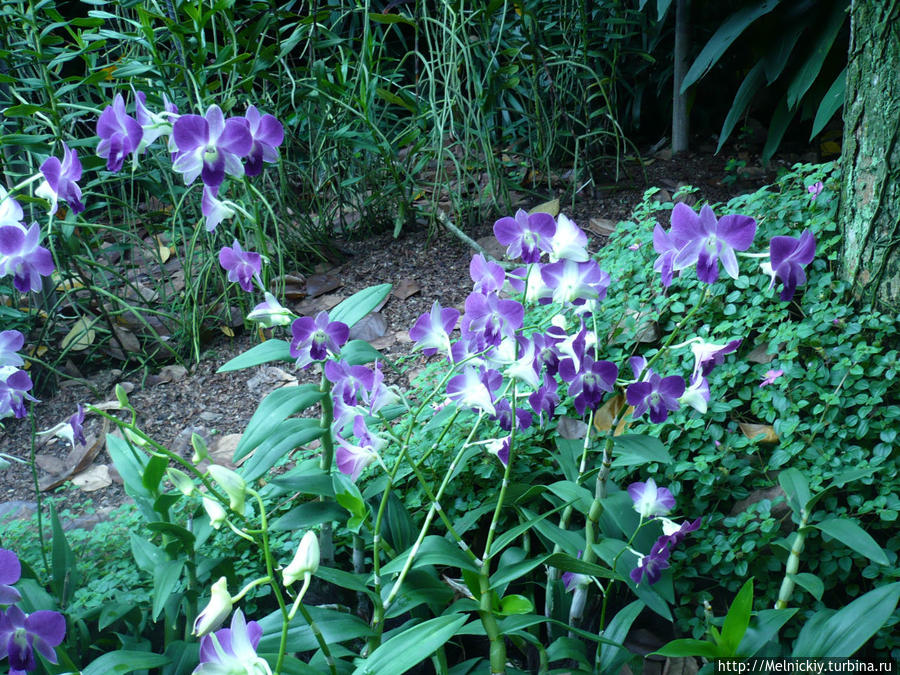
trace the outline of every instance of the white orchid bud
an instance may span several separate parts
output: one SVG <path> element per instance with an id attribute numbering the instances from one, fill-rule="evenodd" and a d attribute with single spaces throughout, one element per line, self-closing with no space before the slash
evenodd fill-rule
<path id="1" fill-rule="evenodd" d="M 211 588 L 211 594 L 210 601 L 198 616 L 194 624 L 192 634 L 198 637 L 204 636 L 220 627 L 231 612 L 232 608 L 232 600 L 227 587 L 227 581 L 225 577 L 221 577 Z"/>
<path id="2" fill-rule="evenodd" d="M 238 514 L 243 514 L 246 494 L 246 484 L 243 478 L 235 472 L 223 466 L 212 464 L 208 470 L 210 475 L 213 479 L 230 498 L 230 508 Z"/>
<path id="3" fill-rule="evenodd" d="M 283 571 L 283 585 L 286 587 L 298 580 L 310 577 L 318 570 L 320 559 L 320 552 L 318 540 L 316 534 L 308 530 L 304 535 L 291 562 Z"/>

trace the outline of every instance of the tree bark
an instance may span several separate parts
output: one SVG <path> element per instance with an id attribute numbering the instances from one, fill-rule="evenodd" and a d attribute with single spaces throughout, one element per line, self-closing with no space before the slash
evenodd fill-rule
<path id="1" fill-rule="evenodd" d="M 690 0 L 676 0 L 676 19 L 674 52 L 672 132 L 672 155 L 689 150 L 689 119 L 687 109 L 687 95 L 681 92 L 682 83 L 688 68 L 689 24 Z"/>
<path id="2" fill-rule="evenodd" d="M 843 277 L 851 283 L 854 297 L 861 302 L 871 302 L 889 312 L 900 312 L 900 144 L 897 139 L 900 132 L 900 0 L 853 0 L 851 7 L 851 37 L 844 108 L 844 133 L 841 163 L 842 179 L 839 219 L 843 236 L 841 259 Z"/>

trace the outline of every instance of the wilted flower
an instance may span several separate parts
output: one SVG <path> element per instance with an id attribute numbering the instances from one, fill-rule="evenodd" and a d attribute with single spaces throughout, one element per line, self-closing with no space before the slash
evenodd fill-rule
<path id="1" fill-rule="evenodd" d="M 315 574 L 318 569 L 320 561 L 320 550 L 318 540 L 315 533 L 308 530 L 304 535 L 291 562 L 283 571 L 283 585 L 286 587 L 301 579 L 305 579 Z"/>
<path id="2" fill-rule="evenodd" d="M 9 661 L 11 674 L 23 673 L 37 668 L 36 650 L 50 663 L 57 664 L 55 649 L 64 639 L 66 631 L 66 621 L 62 614 L 54 611 L 45 610 L 37 611 L 27 615 L 18 607 L 14 605 L 0 613 L 0 659 L 7 657 Z"/>
<path id="3" fill-rule="evenodd" d="M 667 518 L 661 517 L 660 519 L 663 529 L 663 536 L 660 540 L 664 539 L 667 546 L 671 548 L 677 545 L 691 532 L 698 530 L 702 522 L 702 518 L 697 518 L 694 522 L 685 521 L 680 525 Z"/>
<path id="4" fill-rule="evenodd" d="M 39 225 L 35 222 L 27 229 L 20 223 L 0 223 L 0 278 L 11 273 L 14 277 L 14 285 L 19 292 L 39 291 L 42 286 L 40 276 L 50 276 L 55 268 L 52 257 L 49 250 L 39 245 L 40 235 Z"/>
<path id="5" fill-rule="evenodd" d="M 675 505 L 674 495 L 666 488 L 657 486 L 653 478 L 648 478 L 647 482 L 635 482 L 628 486 L 627 491 L 633 502 L 634 509 L 644 518 L 667 514 Z"/>
<path id="6" fill-rule="evenodd" d="M 204 116 L 189 114 L 180 116 L 173 126 L 173 137 L 178 150 L 177 157 L 173 163 L 173 169 L 184 175 L 185 184 L 191 184 L 199 175 L 206 186 L 217 187 L 223 182 L 226 174 L 239 177 L 245 175 L 241 158 L 247 155 L 254 143 L 246 118 L 233 118 L 225 119 L 221 109 L 216 105 L 211 105 Z"/>
<path id="7" fill-rule="evenodd" d="M 66 422 L 58 424 L 52 428 L 38 433 L 38 435 L 52 435 L 67 440 L 74 450 L 76 443 L 84 445 L 87 443 L 83 432 L 83 424 L 85 416 L 83 404 L 79 403 L 76 413 L 69 418 Z"/>
<path id="8" fill-rule="evenodd" d="M 765 376 L 759 386 L 761 388 L 774 383 L 776 379 L 777 379 L 784 374 L 784 370 L 775 370 L 769 369 L 765 374 Z"/>
<path id="9" fill-rule="evenodd" d="M 553 217 L 547 213 L 535 213 L 530 215 L 523 210 L 519 209 L 514 217 L 505 217 L 496 221 L 493 227 L 493 231 L 498 241 L 507 247 L 507 254 L 510 259 L 520 258 L 527 263 L 534 263 L 539 262 L 542 251 L 552 251 L 550 240 L 554 236 L 557 226 Z"/>
<path id="10" fill-rule="evenodd" d="M 226 578 L 224 576 L 212 585 L 210 601 L 197 617 L 193 627 L 192 634 L 199 637 L 204 636 L 221 626 L 232 610 L 232 599 L 228 590 Z"/>
<path id="11" fill-rule="evenodd" d="M 247 622 L 241 610 L 237 610 L 234 614 L 229 628 L 222 629 L 203 637 L 200 647 L 200 664 L 193 670 L 193 675 L 271 675 L 271 670 L 267 662 L 256 654 L 256 648 L 262 636 L 262 628 L 256 621 Z"/>
<path id="12" fill-rule="evenodd" d="M 143 130 L 140 124 L 125 112 L 125 102 L 121 94 L 117 94 L 112 105 L 105 108 L 101 114 L 96 127 L 97 135 L 102 139 L 97 147 L 97 155 L 107 159 L 107 170 L 117 172 L 121 169 L 125 157 L 137 149 L 143 137 Z"/>
<path id="13" fill-rule="evenodd" d="M 51 204 L 50 215 L 56 214 L 58 206 L 58 200 L 62 199 L 67 202 L 75 215 L 85 209 L 81 201 L 82 192 L 77 182 L 82 177 L 82 167 L 76 152 L 63 143 L 63 161 L 52 156 L 43 162 L 40 168 L 45 180 L 35 191 L 35 195 L 49 200 Z"/>
<path id="14" fill-rule="evenodd" d="M 290 355 L 297 360 L 298 367 L 304 368 L 315 361 L 321 361 L 327 358 L 329 353 L 336 356 L 349 337 L 349 327 L 344 323 L 335 321 L 331 323 L 327 311 L 322 311 L 315 318 L 309 317 L 301 317 L 293 321 L 291 328 L 293 338 L 290 345 Z"/>
<path id="15" fill-rule="evenodd" d="M 229 281 L 238 282 L 242 289 L 252 293 L 253 287 L 252 281 L 255 276 L 262 286 L 259 276 L 261 269 L 261 257 L 259 253 L 243 250 L 235 238 L 232 247 L 223 247 L 219 253 L 220 264 L 228 273 L 227 277 Z"/>
<path id="16" fill-rule="evenodd" d="M 703 206 L 699 215 L 680 201 L 674 207 L 671 218 L 671 243 L 679 248 L 672 260 L 672 269 L 676 271 L 690 267 L 696 263 L 698 278 L 705 283 L 714 283 L 719 277 L 718 263 L 720 259 L 727 274 L 736 280 L 739 273 L 735 250 L 744 251 L 753 243 L 757 225 L 753 218 L 737 214 L 727 215 L 717 220 L 711 208 L 707 205 Z"/>
<path id="17" fill-rule="evenodd" d="M 279 156 L 277 148 L 283 141 L 284 137 L 283 125 L 273 116 L 269 114 L 261 115 L 254 105 L 250 105 L 245 116 L 248 123 L 252 141 L 252 145 L 245 159 L 245 171 L 247 176 L 255 176 L 261 174 L 263 162 L 270 163 L 277 163 Z"/>
<path id="18" fill-rule="evenodd" d="M 10 605 L 17 602 L 21 599 L 21 594 L 12 585 L 18 582 L 21 576 L 21 565 L 17 555 L 11 550 L 0 548 L 0 605 Z"/>
<path id="19" fill-rule="evenodd" d="M 815 238 L 809 230 L 804 230 L 799 239 L 788 236 L 777 236 L 772 238 L 770 242 L 770 263 L 772 271 L 784 284 L 780 297 L 782 301 L 789 301 L 793 296 L 797 287 L 805 284 L 806 276 L 803 267 L 811 263 L 815 255 Z M 770 286 L 774 285 L 774 275 Z"/>

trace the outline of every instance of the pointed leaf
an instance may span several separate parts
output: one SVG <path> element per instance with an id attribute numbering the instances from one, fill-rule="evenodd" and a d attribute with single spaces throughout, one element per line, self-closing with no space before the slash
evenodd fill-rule
<path id="1" fill-rule="evenodd" d="M 467 616 L 463 614 L 451 614 L 426 621 L 404 631 L 384 642 L 359 664 L 352 675 L 401 675 L 425 659 L 454 636 L 467 620 Z"/>
<path id="2" fill-rule="evenodd" d="M 741 657 L 752 657 L 775 637 L 782 626 L 795 615 L 799 608 L 791 608 L 789 609 L 777 609 L 763 610 L 757 613 L 755 619 L 744 635 L 737 652 Z"/>
<path id="3" fill-rule="evenodd" d="M 725 119 L 719 138 L 716 153 L 718 153 L 743 115 L 747 107 L 754 98 L 764 82 L 764 64 L 760 60 L 750 71 L 740 86 Z"/>
<path id="4" fill-rule="evenodd" d="M 633 623 L 644 608 L 643 601 L 636 600 L 620 610 L 612 619 L 604 630 L 600 632 L 600 637 L 605 638 L 615 643 L 623 644 L 630 630 Z M 602 673 L 616 672 L 625 662 L 631 658 L 631 654 L 627 648 L 604 643 L 600 647 L 597 670 Z"/>
<path id="5" fill-rule="evenodd" d="M 791 468 L 781 472 L 778 477 L 779 483 L 784 491 L 788 498 L 788 502 L 795 514 L 799 515 L 801 509 L 805 509 L 807 504 L 810 500 L 810 493 L 807 480 L 799 470 Z"/>
<path id="6" fill-rule="evenodd" d="M 810 135 L 810 140 L 820 133 L 834 115 L 842 106 L 844 101 L 846 85 L 846 66 L 837 77 L 823 97 L 820 103 L 815 117 Z"/>
<path id="7" fill-rule="evenodd" d="M 311 383 L 293 387 L 282 387 L 272 392 L 265 397 L 252 417 L 234 453 L 233 461 L 237 462 L 260 444 L 271 432 L 273 427 L 290 416 L 308 408 L 321 400 L 323 395 L 315 384 Z"/>
<path id="8" fill-rule="evenodd" d="M 183 558 L 178 560 L 168 560 L 154 570 L 153 606 L 152 615 L 154 621 L 156 621 L 169 599 L 179 581 L 184 564 Z"/>
<path id="9" fill-rule="evenodd" d="M 290 344 L 284 340 L 276 339 L 271 339 L 253 347 L 222 365 L 216 372 L 220 373 L 238 370 L 274 361 L 295 362 L 290 353 Z"/>
<path id="10" fill-rule="evenodd" d="M 725 657 L 737 656 L 737 649 L 746 632 L 749 625 L 752 610 L 753 598 L 753 578 L 746 581 L 735 597 L 726 616 L 722 627 L 719 646 L 720 650 L 720 656 Z"/>
<path id="11" fill-rule="evenodd" d="M 836 2 L 826 24 L 817 23 L 814 35 L 815 43 L 813 48 L 807 59 L 800 68 L 788 87 L 787 98 L 788 107 L 794 108 L 815 81 L 821 70 L 822 66 L 832 47 L 843 25 L 848 19 L 848 12 L 849 4 Z"/>
<path id="12" fill-rule="evenodd" d="M 838 518 L 824 521 L 813 525 L 822 532 L 839 541 L 858 553 L 867 557 L 874 562 L 883 565 L 888 565 L 889 561 L 885 553 L 878 543 L 856 523 L 849 519 Z"/>
<path id="13" fill-rule="evenodd" d="M 120 650 L 104 654 L 95 659 L 81 671 L 81 675 L 115 675 L 154 668 L 167 664 L 171 659 L 167 656 L 142 651 Z"/>
<path id="14" fill-rule="evenodd" d="M 340 321 L 351 327 L 379 305 L 391 292 L 392 284 L 381 284 L 363 290 L 344 300 L 328 314 L 331 321 Z"/>

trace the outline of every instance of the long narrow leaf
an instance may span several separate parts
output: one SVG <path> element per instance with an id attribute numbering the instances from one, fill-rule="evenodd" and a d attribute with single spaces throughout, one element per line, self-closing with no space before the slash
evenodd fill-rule
<path id="1" fill-rule="evenodd" d="M 352 675 L 401 675 L 425 659 L 454 636 L 467 620 L 467 616 L 463 614 L 451 614 L 426 621 L 406 630 L 386 641 L 372 652 L 356 669 Z"/>
<path id="2" fill-rule="evenodd" d="M 737 123 L 763 83 L 764 79 L 764 62 L 758 62 L 750 71 L 740 86 L 730 109 L 723 124 L 716 151 L 718 153 L 730 135 Z"/>
<path id="3" fill-rule="evenodd" d="M 250 421 L 234 453 L 233 461 L 237 462 L 260 444 L 271 432 L 274 426 L 288 417 L 309 407 L 321 400 L 322 394 L 314 384 L 305 384 L 294 387 L 282 387 L 270 393 L 260 404 Z"/>
<path id="4" fill-rule="evenodd" d="M 844 24 L 848 19 L 848 11 L 849 4 L 836 3 L 826 25 L 816 31 L 817 38 L 814 48 L 789 85 L 787 93 L 787 104 L 792 109 L 800 100 L 816 80 L 838 34 Z"/>
<path id="5" fill-rule="evenodd" d="M 290 355 L 290 344 L 283 340 L 271 339 L 253 347 L 222 365 L 216 372 L 220 373 L 238 370 L 274 361 L 294 362 L 294 358 Z"/>
<path id="6" fill-rule="evenodd" d="M 819 105 L 813 124 L 810 136 L 810 140 L 818 134 L 832 118 L 837 111 L 842 107 L 845 98 L 846 82 L 846 66 L 837 77 L 823 97 Z"/>

